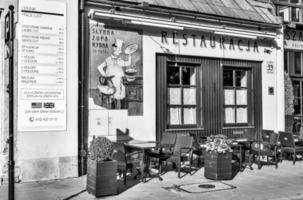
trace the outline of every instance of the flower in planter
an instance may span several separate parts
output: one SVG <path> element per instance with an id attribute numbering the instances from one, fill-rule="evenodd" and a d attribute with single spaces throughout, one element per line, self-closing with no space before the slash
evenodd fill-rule
<path id="1" fill-rule="evenodd" d="M 212 135 L 208 137 L 206 143 L 205 148 L 206 146 L 206 151 L 210 152 L 223 153 L 232 152 L 231 146 L 232 140 L 227 138 L 225 135 L 219 134 L 217 135 Z"/>
<path id="2" fill-rule="evenodd" d="M 112 160 L 113 150 L 114 152 L 114 146 L 113 144 L 108 138 L 99 136 L 100 137 L 95 138 L 95 136 L 93 139 L 90 143 L 89 149 L 89 153 L 88 157 L 93 160 L 100 161 L 105 161 Z"/>

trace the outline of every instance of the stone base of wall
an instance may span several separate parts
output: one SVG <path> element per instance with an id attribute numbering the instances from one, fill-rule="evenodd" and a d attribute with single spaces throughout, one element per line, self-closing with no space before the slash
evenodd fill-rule
<path id="1" fill-rule="evenodd" d="M 22 177 L 21 175 L 21 180 L 24 182 L 28 181 L 47 180 L 67 178 L 73 177 L 77 177 L 78 175 L 78 158 L 79 157 L 76 156 L 72 157 L 63 157 L 45 158 L 29 160 L 21 160 L 19 164 L 21 171 Z"/>

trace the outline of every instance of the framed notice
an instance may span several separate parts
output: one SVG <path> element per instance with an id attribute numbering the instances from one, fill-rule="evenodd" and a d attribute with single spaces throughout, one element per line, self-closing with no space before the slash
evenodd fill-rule
<path id="1" fill-rule="evenodd" d="M 19 41 L 18 50 L 18 126 L 18 131 L 61 131 L 66 130 L 66 3 L 54 1 L 45 1 L 42 3 L 38 0 L 21 0 L 19 6 L 19 18 L 18 37 Z"/>

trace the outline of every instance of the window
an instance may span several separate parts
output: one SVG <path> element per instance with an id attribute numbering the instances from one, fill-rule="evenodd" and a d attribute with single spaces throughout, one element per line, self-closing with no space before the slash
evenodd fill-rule
<path id="1" fill-rule="evenodd" d="M 196 67 L 191 65 L 185 64 L 175 63 L 169 62 L 167 66 L 167 106 L 167 112 L 168 118 L 167 122 L 169 127 L 188 126 L 196 126 L 197 122 L 197 76 Z"/>
<path id="2" fill-rule="evenodd" d="M 248 124 L 249 122 L 248 111 L 249 113 L 249 93 L 248 88 L 249 90 L 248 82 L 249 74 L 249 70 L 244 69 L 226 68 L 226 66 L 223 70 L 223 74 L 224 104 L 224 123 L 226 126 L 233 125 Z"/>
<path id="3" fill-rule="evenodd" d="M 302 76 L 303 76 L 303 56 L 303 52 L 293 51 L 285 51 L 286 53 L 284 57 L 284 65 L 288 66 L 288 71 L 291 76 L 297 76 L 295 77 Z"/>
<path id="4" fill-rule="evenodd" d="M 302 22 L 302 1 L 300 0 L 276 0 L 276 4 L 278 16 L 281 16 L 284 22 Z"/>

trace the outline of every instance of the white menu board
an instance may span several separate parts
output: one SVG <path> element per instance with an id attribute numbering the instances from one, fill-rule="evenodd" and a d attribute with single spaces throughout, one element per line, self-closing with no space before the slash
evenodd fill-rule
<path id="1" fill-rule="evenodd" d="M 66 130 L 66 3 L 62 2 L 49 1 L 29 0 L 21 0 L 19 6 L 18 47 L 18 131 L 59 131 Z"/>

